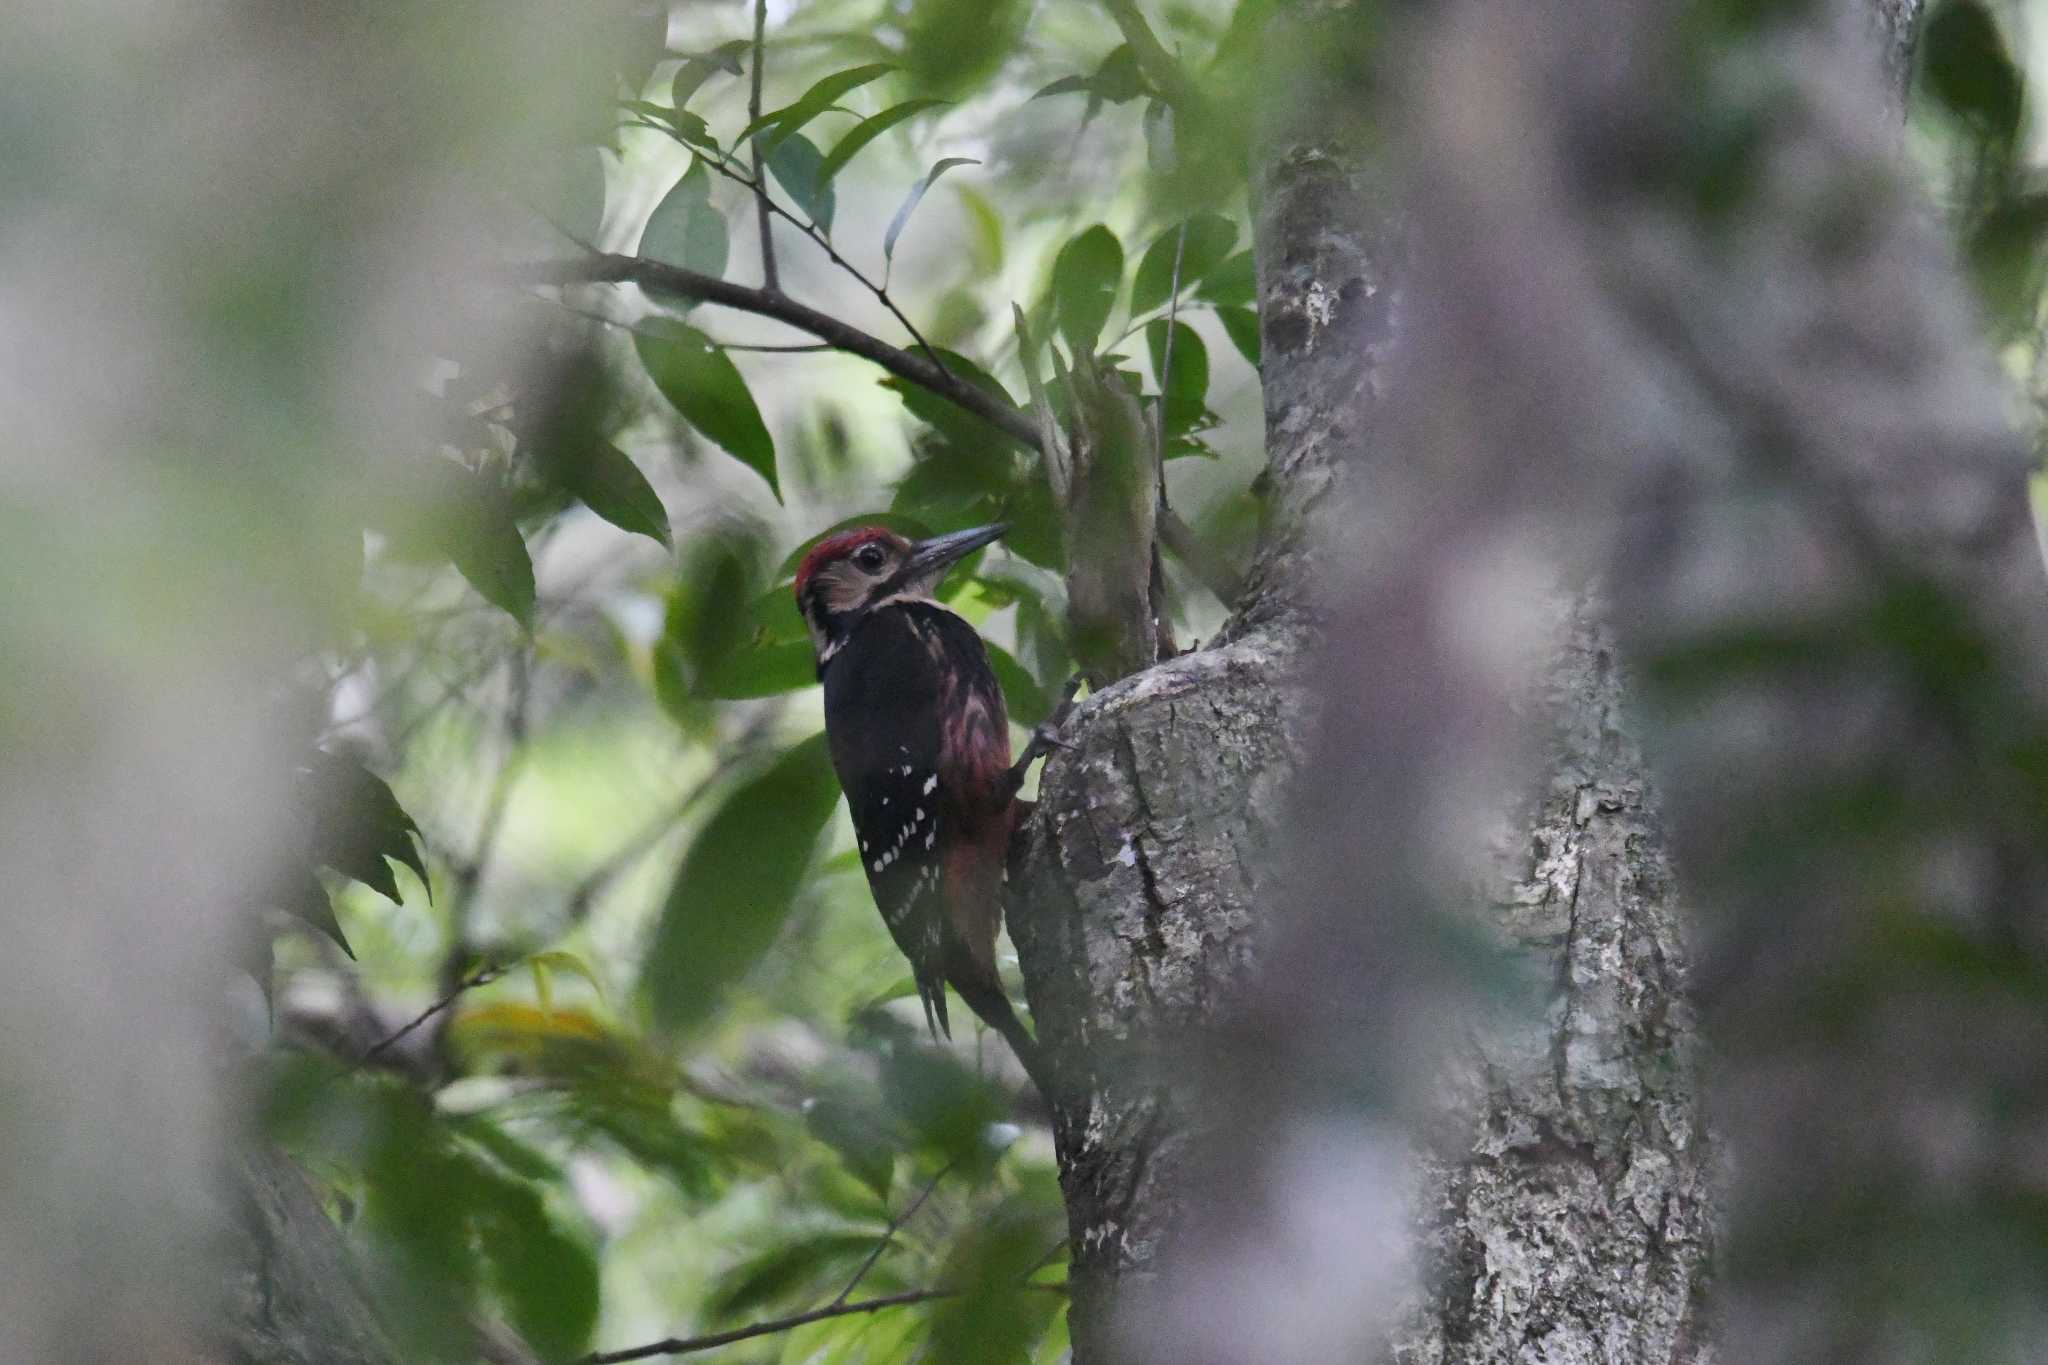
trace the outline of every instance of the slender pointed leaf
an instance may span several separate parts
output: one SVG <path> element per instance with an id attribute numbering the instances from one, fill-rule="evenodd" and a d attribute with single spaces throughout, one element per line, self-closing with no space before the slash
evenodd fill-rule
<path id="1" fill-rule="evenodd" d="M 463 1172 L 488 1282 L 504 1302 L 510 1324 L 546 1360 L 568 1360 L 585 1351 L 596 1324 L 599 1302 L 598 1268 L 592 1249 L 557 1223 L 550 1215 L 538 1189 L 523 1179 L 499 1172 L 484 1162 L 464 1161 Z"/>
<path id="2" fill-rule="evenodd" d="M 670 543 L 670 530 L 666 510 L 660 498 L 633 460 L 608 442 L 600 441 L 585 446 L 578 456 L 557 471 L 561 486 L 585 504 L 593 513 L 625 531 L 645 535 L 667 547 Z"/>
<path id="3" fill-rule="evenodd" d="M 657 319 L 635 336 L 635 346 L 653 382 L 691 425 L 763 476 L 779 500 L 774 444 L 745 381 L 726 353 L 696 329 L 674 320 Z"/>
<path id="4" fill-rule="evenodd" d="M 825 158 L 818 175 L 819 183 L 829 183 L 857 153 L 887 130 L 925 110 L 947 104 L 944 100 L 933 98 L 919 98 L 900 103 L 863 120 L 844 135 Z"/>
<path id="5" fill-rule="evenodd" d="M 1172 353 L 1168 358 L 1165 349 L 1170 325 L 1163 318 L 1146 326 L 1146 337 L 1155 374 L 1162 378 L 1164 433 L 1171 438 L 1192 430 L 1201 423 L 1205 411 L 1210 371 L 1206 345 L 1192 327 L 1182 322 L 1171 323 Z"/>
<path id="6" fill-rule="evenodd" d="M 838 799 L 822 733 L 791 748 L 769 769 L 735 791 L 702 830 L 685 857 L 665 903 L 648 957 L 644 984 L 656 1021 L 668 1031 L 682 1031 L 706 1019 L 726 989 L 754 965 L 774 940 L 809 875 L 819 836 Z"/>
<path id="7" fill-rule="evenodd" d="M 821 179 L 823 157 L 814 144 L 802 134 L 792 133 L 777 140 L 771 151 L 765 148 L 763 153 L 767 169 L 814 225 L 829 235 L 835 211 L 835 194 L 828 180 Z"/>
<path id="8" fill-rule="evenodd" d="M 818 80 L 795 101 L 788 105 L 765 113 L 748 125 L 740 135 L 740 141 L 764 133 L 764 156 L 771 155 L 775 146 L 831 107 L 845 94 L 896 70 L 894 65 L 887 63 L 873 63 L 831 74 Z"/>
<path id="9" fill-rule="evenodd" d="M 956 166 L 981 164 L 978 160 L 971 158 L 949 157 L 936 162 L 929 171 L 914 184 L 892 218 L 885 232 L 883 246 L 885 260 L 892 262 L 895 246 L 911 215 L 932 185 L 948 170 Z"/>
<path id="10" fill-rule="evenodd" d="M 674 108 L 680 112 L 709 77 L 720 72 L 739 76 L 743 70 L 739 57 L 751 46 L 746 40 L 732 40 L 708 52 L 687 57 L 679 66 L 673 79 L 671 92 Z"/>

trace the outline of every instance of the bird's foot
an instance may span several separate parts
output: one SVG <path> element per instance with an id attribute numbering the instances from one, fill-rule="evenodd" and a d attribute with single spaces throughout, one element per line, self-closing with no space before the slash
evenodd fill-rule
<path id="1" fill-rule="evenodd" d="M 1075 706 L 1074 699 L 1084 680 L 1079 674 L 1069 681 L 1058 704 L 1050 715 L 1035 728 L 1022 753 L 1006 774 L 1006 784 L 1012 793 L 1021 788 L 1030 765 L 1052 750 L 1070 751 L 1075 747 L 1059 737 Z"/>

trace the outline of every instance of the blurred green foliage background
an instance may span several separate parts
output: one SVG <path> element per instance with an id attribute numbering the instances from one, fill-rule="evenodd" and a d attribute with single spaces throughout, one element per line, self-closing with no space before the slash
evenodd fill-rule
<path id="1" fill-rule="evenodd" d="M 919 534 L 1008 519 L 1016 530 L 951 580 L 948 599 L 989 637 L 1016 722 L 1039 720 L 1069 672 L 1062 530 L 1035 453 L 947 400 L 768 318 L 619 284 L 546 285 L 543 264 L 616 251 L 752 286 L 764 279 L 753 167 L 764 166 L 780 290 L 1021 406 L 1025 396 L 1012 304 L 1037 338 L 1100 356 L 1160 413 L 1169 501 L 1224 562 L 1242 563 L 1257 525 L 1262 438 L 1246 137 L 1259 109 L 1254 45 L 1267 5 L 1198 0 L 1152 7 L 1152 32 L 1190 84 L 1176 91 L 1127 39 L 1116 6 L 1000 0 L 781 0 L 732 3 L 651 8 L 580 75 L 576 140 L 539 137 L 516 160 L 478 166 L 499 207 L 458 250 L 488 255 L 503 284 L 470 314 L 392 341 L 377 391 L 436 437 L 391 455 L 367 495 L 289 466 L 272 484 L 234 468 L 238 500 L 289 511 L 249 521 L 206 571 L 277 580 L 313 599 L 346 582 L 324 638 L 283 643 L 305 659 L 285 711 L 306 756 L 290 791 L 303 818 L 268 906 L 291 917 L 250 963 L 265 986 L 264 1129 L 307 1167 L 373 1271 L 373 1291 L 418 1359 L 470 1359 L 480 1319 L 502 1320 L 552 1361 L 928 1289 L 946 1296 L 821 1320 L 731 1347 L 726 1358 L 835 1361 L 1060 1359 L 1065 1226 L 1045 1118 L 996 1040 L 963 1028 L 951 1049 L 926 1042 L 907 973 L 870 902 L 822 753 L 809 647 L 786 587 L 797 556 L 827 528 L 878 520 Z M 2040 238 L 2048 217 L 2013 13 L 1950 2 L 1931 21 L 1915 136 L 2013 367 L 2042 396 Z M 200 303 L 280 444 L 313 447 L 326 415 L 295 367 L 338 299 L 279 233 L 262 233 Z M 252 207 L 266 226 L 405 198 L 361 165 L 291 202 Z M 1227 606 L 1170 558 L 1169 591 L 1182 643 L 1213 634 Z M 450 68 L 487 59 L 457 26 L 423 20 L 408 42 Z M 505 115 L 452 80 L 436 127 Z M 141 612 L 104 630 L 153 640 L 162 623 Z M 545 53 L 505 55 L 504 82 Z M 205 444 L 198 418 L 172 444 Z"/>
<path id="2" fill-rule="evenodd" d="M 1248 551 L 1262 450 L 1242 125 L 1181 137 L 1108 12 L 1091 5 L 765 5 L 755 118 L 753 5 L 685 4 L 618 65 L 609 117 L 575 145 L 539 152 L 498 235 L 507 283 L 478 334 L 531 336 L 526 352 L 453 343 L 416 358 L 435 448 L 414 450 L 371 510 L 355 607 L 302 682 L 318 753 L 300 778 L 310 819 L 302 864 L 276 903 L 300 917 L 276 942 L 269 1131 L 321 1178 L 412 1350 L 465 1359 L 478 1315 L 503 1319 L 549 1360 L 940 1286 L 957 1296 L 811 1324 L 729 1349 L 730 1358 L 846 1361 L 1059 1359 L 1065 1227 L 1045 1114 L 998 1040 L 968 1026 L 948 1049 L 927 1042 L 907 972 L 868 896 L 822 747 L 811 651 L 787 587 L 801 549 L 829 528 L 874 521 L 925 534 L 1001 519 L 1016 529 L 948 583 L 948 601 L 984 630 L 1018 725 L 1038 721 L 1068 674 L 1061 528 L 1034 451 L 950 402 L 769 318 L 617 284 L 544 287 L 527 267 L 596 250 L 644 256 L 751 286 L 763 280 L 752 158 L 765 164 L 780 290 L 1021 405 L 1013 302 L 1064 348 L 1098 354 L 1163 412 L 1169 500 L 1227 560 Z M 1259 10 L 1217 2 L 1161 11 L 1157 34 L 1219 102 L 1239 91 Z M 1170 592 L 1183 640 L 1214 632 L 1225 606 L 1169 559 Z"/>

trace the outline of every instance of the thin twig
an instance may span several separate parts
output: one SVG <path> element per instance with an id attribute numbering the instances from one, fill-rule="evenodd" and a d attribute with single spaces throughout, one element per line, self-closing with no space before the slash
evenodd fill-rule
<path id="1" fill-rule="evenodd" d="M 852 1277 L 828 1306 L 836 1307 L 845 1303 L 897 1234 L 928 1200 L 939 1184 L 956 1163 L 949 1161 L 935 1174 L 911 1203 L 899 1214 L 891 1218 L 889 1224 Z"/>
<path id="2" fill-rule="evenodd" d="M 594 1353 L 584 1358 L 584 1365 L 617 1365 L 658 1356 L 688 1354 L 791 1330 L 814 1322 L 845 1316 L 868 1313 L 956 1296 L 961 1291 L 949 1289 L 924 1289 L 816 1309 L 782 1318 L 759 1322 L 742 1327 L 688 1338 L 670 1338 L 627 1349 Z"/>
<path id="3" fill-rule="evenodd" d="M 618 1365 L 658 1356 L 689 1354 L 791 1330 L 819 1321 L 873 1312 L 959 1296 L 964 1290 L 936 1288 L 912 1291 L 815 1309 L 782 1318 L 762 1321 L 726 1331 L 685 1338 L 669 1338 L 622 1350 L 593 1353 L 583 1358 L 579 1365 Z M 1068 1282 L 1042 1283 L 1026 1281 L 1018 1285 L 1018 1289 L 1064 1295 L 1071 1293 Z"/>
<path id="4" fill-rule="evenodd" d="M 832 348 L 859 356 L 981 418 L 1027 447 L 1038 449 L 1037 427 L 1025 413 L 990 392 L 952 375 L 928 349 L 924 355 L 891 345 L 858 328 L 788 297 L 646 258 L 599 253 L 580 259 L 547 263 L 526 271 L 530 282 L 553 285 L 600 282 L 633 283 L 652 291 L 687 297 L 780 321 L 818 338 Z"/>
<path id="5" fill-rule="evenodd" d="M 1165 426 L 1184 257 L 1187 223 L 1184 219 L 1178 228 L 1172 274 L 1166 335 L 1158 379 L 1160 388 L 1155 435 L 1155 455 L 1160 473 L 1159 484 L 1159 505 L 1162 511 L 1168 507 L 1164 474 L 1165 458 Z"/>
<path id="6" fill-rule="evenodd" d="M 752 164 L 764 287 L 769 294 L 780 294 L 780 289 L 770 222 L 771 204 L 766 188 L 759 137 L 752 140 Z M 764 40 L 766 20 L 766 0 L 756 0 L 752 46 L 751 84 L 748 110 L 750 125 L 760 121 L 764 68 Z"/>
<path id="7" fill-rule="evenodd" d="M 504 975 L 511 968 L 498 964 L 487 964 L 459 982 L 450 990 L 397 1030 L 371 1045 L 357 1060 L 352 1070 L 364 1067 L 455 1003 L 467 991 L 488 984 Z"/>
<path id="8" fill-rule="evenodd" d="M 775 202 L 768 192 L 766 182 L 758 172 L 751 178 L 733 168 L 728 158 L 711 158 L 705 162 L 712 170 L 753 191 L 766 211 L 784 219 L 824 251 L 830 261 L 871 292 L 906 331 L 917 345 L 928 353 L 943 371 L 944 365 L 926 339 L 891 297 L 885 284 L 876 282 L 838 252 L 827 234 L 819 230 L 814 222 L 805 221 Z"/>

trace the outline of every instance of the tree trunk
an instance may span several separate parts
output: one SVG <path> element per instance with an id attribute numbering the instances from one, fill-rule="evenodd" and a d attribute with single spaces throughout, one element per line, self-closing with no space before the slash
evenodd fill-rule
<path id="1" fill-rule="evenodd" d="M 242 1201 L 243 1220 L 225 1301 L 223 1344 L 230 1360 L 247 1365 L 396 1365 L 402 1358 L 386 1336 L 363 1289 L 341 1232 L 320 1206 L 297 1167 L 277 1152 L 252 1144 L 239 1155 L 231 1180 Z"/>
<path id="2" fill-rule="evenodd" d="M 1036 1023 L 1063 1087 L 1052 1103 L 1072 1239 L 1074 1358 L 1083 1365 L 1120 1356 L 1108 1310 L 1112 1296 L 1142 1294 L 1159 1273 L 1197 1193 L 1204 1107 L 1189 1091 L 1197 1049 L 1246 977 L 1296 843 L 1284 820 L 1309 734 L 1305 663 L 1318 638 L 1312 604 L 1331 491 L 1363 474 L 1382 453 L 1371 441 L 1401 294 L 1402 224 L 1342 55 L 1357 41 L 1347 6 L 1322 6 L 1322 18 L 1282 23 L 1265 89 L 1295 91 L 1292 106 L 1271 110 L 1257 140 L 1256 230 L 1268 459 L 1269 529 L 1231 624 L 1209 648 L 1168 661 L 1089 700 L 1069 730 L 1076 749 L 1048 763 L 1038 808 L 1016 851 L 1012 879 L 1025 896 L 1011 917 Z M 1706 1251 L 1705 1155 L 1691 1080 L 1683 947 L 1659 825 L 1624 710 L 1614 651 L 1588 608 L 1576 613 L 1548 681 L 1558 720 L 1548 786 L 1529 810 L 1493 903 L 1495 926 L 1555 985 L 1537 1029 L 1476 1054 L 1462 1116 L 1475 1141 L 1426 1164 L 1418 1207 L 1433 1287 L 1403 1333 L 1402 1361 L 1600 1360 L 1679 1361 L 1699 1358 L 1694 1317 Z"/>

